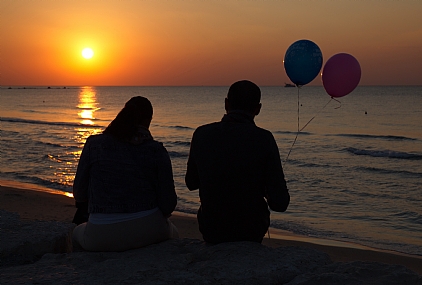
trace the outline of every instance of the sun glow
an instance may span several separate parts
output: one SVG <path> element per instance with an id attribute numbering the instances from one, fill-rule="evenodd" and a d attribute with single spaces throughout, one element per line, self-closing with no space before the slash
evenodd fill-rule
<path id="1" fill-rule="evenodd" d="M 90 48 L 84 48 L 82 51 L 82 55 L 85 59 L 89 59 L 93 57 L 94 53 L 94 51 Z"/>

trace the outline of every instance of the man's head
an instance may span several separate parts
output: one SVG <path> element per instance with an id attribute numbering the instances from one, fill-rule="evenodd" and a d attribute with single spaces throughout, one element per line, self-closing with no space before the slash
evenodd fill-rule
<path id="1" fill-rule="evenodd" d="M 230 86 L 226 100 L 226 111 L 239 110 L 246 111 L 254 115 L 258 115 L 261 107 L 260 101 L 261 97 L 261 93 L 260 89 L 257 85 L 250 81 L 246 80 L 242 80 L 235 83 Z"/>

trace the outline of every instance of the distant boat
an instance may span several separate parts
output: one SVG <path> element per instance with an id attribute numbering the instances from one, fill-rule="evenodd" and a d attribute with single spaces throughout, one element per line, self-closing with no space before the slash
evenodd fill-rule
<path id="1" fill-rule="evenodd" d="M 287 83 L 286 82 L 284 87 L 297 87 L 293 84 Z"/>

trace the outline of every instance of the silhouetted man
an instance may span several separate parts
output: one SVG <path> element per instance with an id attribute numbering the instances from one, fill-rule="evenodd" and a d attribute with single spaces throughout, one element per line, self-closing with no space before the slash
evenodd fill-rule
<path id="1" fill-rule="evenodd" d="M 226 113 L 221 121 L 201 126 L 193 134 L 185 179 L 187 187 L 191 190 L 199 189 L 199 193 L 201 205 L 197 215 L 200 230 L 206 242 L 215 243 L 234 241 L 250 241 L 261 242 L 267 231 L 270 223 L 270 214 L 268 207 L 274 211 L 283 212 L 287 209 L 290 199 L 284 176 L 278 149 L 273 135 L 267 130 L 257 127 L 254 122 L 254 117 L 259 114 L 261 107 L 260 99 L 261 95 L 259 87 L 250 81 L 243 80 L 235 83 L 230 87 L 225 102 Z"/>

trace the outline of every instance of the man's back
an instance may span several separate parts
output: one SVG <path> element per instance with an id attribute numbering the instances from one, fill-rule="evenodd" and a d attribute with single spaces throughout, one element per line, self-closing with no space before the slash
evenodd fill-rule
<path id="1" fill-rule="evenodd" d="M 206 241 L 217 243 L 225 241 L 248 240 L 260 242 L 268 229 L 270 220 L 268 206 L 275 211 L 285 211 L 289 202 L 289 197 L 279 156 L 278 148 L 272 135 L 269 131 L 255 126 L 252 116 L 240 111 L 227 113 L 222 121 L 199 127 L 193 135 L 186 176 L 186 184 L 190 190 L 198 189 L 201 201 L 201 207 L 198 212 L 198 219 L 201 233 Z"/>

